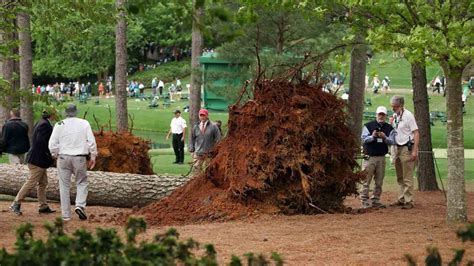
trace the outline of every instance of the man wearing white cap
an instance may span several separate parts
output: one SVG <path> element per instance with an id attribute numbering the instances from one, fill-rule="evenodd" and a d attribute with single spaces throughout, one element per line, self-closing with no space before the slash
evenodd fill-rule
<path id="1" fill-rule="evenodd" d="M 385 206 L 380 201 L 385 170 L 385 155 L 389 152 L 388 145 L 394 144 L 395 132 L 392 126 L 385 122 L 387 114 L 387 109 L 383 106 L 379 106 L 376 111 L 376 119 L 365 124 L 363 128 L 361 136 L 364 150 L 363 170 L 365 170 L 367 174 L 366 178 L 362 182 L 362 188 L 360 193 L 360 197 L 363 207 L 367 208 L 371 206 L 376 208 L 384 208 Z M 369 202 L 369 188 L 373 178 L 375 185 L 373 194 L 371 198 L 372 206 Z"/>
<path id="2" fill-rule="evenodd" d="M 88 193 L 87 170 L 88 165 L 91 170 L 95 165 L 95 159 L 97 155 L 97 148 L 95 138 L 88 121 L 76 117 L 78 111 L 76 105 L 70 103 L 65 110 L 67 118 L 57 123 L 54 128 L 49 143 L 49 148 L 53 157 L 57 159 L 57 166 L 59 179 L 61 211 L 63 220 L 67 221 L 71 219 L 70 200 L 71 175 L 74 174 L 76 181 L 76 189 L 75 212 L 81 220 L 86 220 L 87 216 L 85 212 L 86 201 Z M 90 158 L 89 162 L 86 161 L 89 156 Z"/>

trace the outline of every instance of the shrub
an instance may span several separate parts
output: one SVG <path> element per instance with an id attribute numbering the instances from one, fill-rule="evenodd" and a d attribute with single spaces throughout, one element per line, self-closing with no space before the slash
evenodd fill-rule
<path id="1" fill-rule="evenodd" d="M 33 239 L 33 225 L 29 224 L 21 225 L 17 230 L 16 252 L 10 254 L 4 249 L 0 250 L 0 265 L 133 265 L 217 265 L 216 252 L 213 245 L 204 245 L 202 250 L 199 243 L 191 239 L 180 241 L 178 232 L 174 229 L 169 229 L 166 233 L 156 235 L 152 241 L 143 241 L 137 244 L 137 236 L 146 231 L 147 226 L 143 219 L 130 218 L 125 228 L 126 242 L 122 242 L 115 229 L 97 228 L 95 236 L 84 229 L 79 229 L 70 236 L 65 234 L 63 221 L 59 218 L 52 224 L 45 224 L 45 229 L 49 232 L 46 241 Z M 256 256 L 251 253 L 246 254 L 248 265 L 268 265 L 269 261 L 262 255 Z M 283 265 L 280 255 L 273 253 L 272 258 L 276 265 Z M 233 256 L 229 265 L 243 265 L 239 257 Z M 198 251 L 202 256 L 195 255 L 192 251 Z"/>

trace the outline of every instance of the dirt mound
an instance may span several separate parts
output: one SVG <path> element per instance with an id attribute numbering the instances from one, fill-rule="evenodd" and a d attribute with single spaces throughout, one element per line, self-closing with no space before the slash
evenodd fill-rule
<path id="1" fill-rule="evenodd" d="M 252 92 L 253 98 L 241 106 L 233 105 L 229 111 L 228 134 L 211 153 L 209 164 L 204 173 L 194 178 L 167 198 L 142 209 L 137 213 L 144 215 L 150 224 L 162 224 L 216 220 L 224 220 L 261 213 L 310 214 L 325 212 L 339 212 L 344 210 L 343 201 L 346 196 L 356 194 L 356 184 L 362 176 L 361 172 L 353 173 L 357 163 L 354 156 L 359 149 L 346 123 L 345 104 L 333 95 L 323 92 L 320 85 L 292 84 L 285 81 L 273 81 L 264 83 Z"/>
<path id="2" fill-rule="evenodd" d="M 153 174 L 150 158 L 148 154 L 149 148 L 149 142 L 129 133 L 118 133 L 103 131 L 94 133 L 97 142 L 98 154 L 94 170 L 121 173 L 129 173 L 149 175 Z"/>

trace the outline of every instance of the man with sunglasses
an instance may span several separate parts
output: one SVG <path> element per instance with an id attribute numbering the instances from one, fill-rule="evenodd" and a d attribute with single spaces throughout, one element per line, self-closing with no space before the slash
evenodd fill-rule
<path id="1" fill-rule="evenodd" d="M 413 199 L 414 183 L 413 173 L 418 156 L 419 134 L 418 127 L 416 123 L 414 115 L 409 111 L 404 108 L 404 97 L 395 95 L 391 99 L 391 104 L 394 114 L 390 119 L 396 133 L 395 138 L 396 150 L 394 158 L 395 167 L 398 183 L 400 187 L 400 194 L 397 201 L 391 205 L 394 206 L 399 206 L 403 209 L 410 209 L 414 207 Z"/>
<path id="2" fill-rule="evenodd" d="M 386 123 L 387 109 L 383 106 L 379 106 L 376 111 L 376 119 L 365 124 L 363 128 L 361 136 L 364 150 L 364 159 L 362 167 L 366 172 L 367 176 L 362 182 L 362 188 L 360 193 L 360 197 L 363 208 L 367 208 L 371 207 L 378 208 L 386 208 L 380 201 L 385 170 L 385 155 L 389 152 L 388 145 L 394 144 L 394 137 L 395 133 L 393 128 L 390 124 Z M 371 206 L 369 202 L 369 188 L 373 178 L 375 184 L 373 194 L 371 198 L 372 204 Z"/>

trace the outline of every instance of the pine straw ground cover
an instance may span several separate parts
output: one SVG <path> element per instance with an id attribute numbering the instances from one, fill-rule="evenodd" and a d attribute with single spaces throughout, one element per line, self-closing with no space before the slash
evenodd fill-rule
<path id="1" fill-rule="evenodd" d="M 323 212 L 341 212 L 345 210 L 343 203 L 346 196 L 357 194 L 356 184 L 362 177 L 363 173 L 354 171 L 358 165 L 354 157 L 359 149 L 346 123 L 345 104 L 333 95 L 322 91 L 321 85 L 310 85 L 306 83 L 294 84 L 287 81 L 267 81 L 262 83 L 252 91 L 253 98 L 242 105 L 234 105 L 229 108 L 228 135 L 220 142 L 210 154 L 208 165 L 204 172 L 196 176 L 186 184 L 161 201 L 148 205 L 133 214 L 143 215 L 149 224 L 191 223 L 205 221 L 221 221 L 263 213 L 304 214 L 315 214 Z"/>

